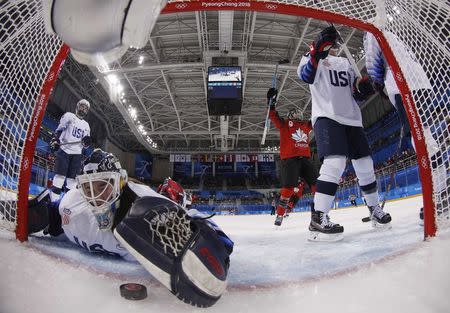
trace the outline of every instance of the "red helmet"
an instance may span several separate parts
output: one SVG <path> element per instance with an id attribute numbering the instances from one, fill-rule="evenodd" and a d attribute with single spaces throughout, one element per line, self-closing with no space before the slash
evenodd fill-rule
<path id="1" fill-rule="evenodd" d="M 167 178 L 166 178 L 162 184 L 158 186 L 157 191 L 159 194 L 163 195 L 177 203 L 183 206 L 185 201 L 186 194 L 184 190 L 181 186 L 181 185 L 176 182 L 169 177 Z"/>

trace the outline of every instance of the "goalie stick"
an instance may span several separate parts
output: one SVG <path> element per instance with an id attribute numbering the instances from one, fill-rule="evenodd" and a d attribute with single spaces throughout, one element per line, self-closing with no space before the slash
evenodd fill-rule
<path id="1" fill-rule="evenodd" d="M 269 120 L 270 106 L 272 105 L 273 99 L 270 99 L 266 114 L 265 123 L 263 134 L 261 142 L 261 145 L 264 145 L 268 131 L 270 127 L 270 118 Z M 275 72 L 272 78 L 272 88 L 276 89 L 277 87 L 277 74 L 279 65 L 289 63 L 289 60 L 285 59 L 277 62 L 275 69 Z"/>
<path id="2" fill-rule="evenodd" d="M 82 143 L 82 141 L 73 141 L 75 142 L 70 142 L 60 143 L 59 146 L 63 146 L 67 145 L 76 144 Z"/>

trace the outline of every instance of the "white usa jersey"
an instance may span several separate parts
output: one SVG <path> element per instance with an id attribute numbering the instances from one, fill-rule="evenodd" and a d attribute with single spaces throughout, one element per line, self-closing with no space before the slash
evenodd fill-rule
<path id="1" fill-rule="evenodd" d="M 62 131 L 62 132 L 59 138 L 61 144 L 73 142 L 77 142 L 79 143 L 61 145 L 61 149 L 68 154 L 81 154 L 83 147 L 81 143 L 82 138 L 86 136 L 90 136 L 90 128 L 88 123 L 84 120 L 80 119 L 74 114 L 70 112 L 68 112 L 63 115 L 57 128 L 55 132 Z"/>
<path id="2" fill-rule="evenodd" d="M 361 111 L 357 103 L 353 97 L 353 83 L 355 79 L 355 74 L 348 60 L 345 58 L 330 55 L 325 59 L 319 61 L 313 85 L 309 83 L 312 100 L 312 124 L 314 125 L 316 121 L 319 117 L 325 117 L 336 121 L 341 124 L 351 126 L 362 127 L 362 120 Z M 297 72 L 298 76 L 301 77 L 301 69 L 304 64 L 305 66 L 311 57 L 305 55 L 301 60 Z"/>
<path id="3" fill-rule="evenodd" d="M 83 197 L 79 189 L 71 189 L 62 199 L 59 206 L 59 212 L 61 216 L 62 226 L 65 234 L 70 241 L 91 252 L 100 252 L 119 256 L 129 260 L 134 260 L 134 257 L 123 247 L 120 244 L 114 236 L 112 231 L 99 229 L 97 220 L 89 208 L 89 205 Z M 165 198 L 146 185 L 138 184 L 132 182 L 128 182 L 128 187 L 139 197 L 148 196 Z"/>

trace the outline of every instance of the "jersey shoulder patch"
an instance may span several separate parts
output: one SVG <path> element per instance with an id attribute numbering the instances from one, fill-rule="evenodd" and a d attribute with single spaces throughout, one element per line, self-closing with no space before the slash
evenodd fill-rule
<path id="1" fill-rule="evenodd" d="M 78 189 L 72 189 L 64 195 L 59 205 L 59 210 L 60 214 L 66 214 L 70 211 L 70 214 L 74 215 L 83 210 L 84 210 L 87 205 L 88 205 Z"/>

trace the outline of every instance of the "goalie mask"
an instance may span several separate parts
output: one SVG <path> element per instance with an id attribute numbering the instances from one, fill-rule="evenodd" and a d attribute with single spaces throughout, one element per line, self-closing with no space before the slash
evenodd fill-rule
<path id="1" fill-rule="evenodd" d="M 290 120 L 296 121 L 300 121 L 303 120 L 303 115 L 300 109 L 296 108 L 292 108 L 288 113 L 287 118 Z"/>
<path id="2" fill-rule="evenodd" d="M 121 167 L 119 160 L 112 154 L 108 153 L 96 148 L 89 158 L 85 161 L 85 165 L 83 169 L 83 174 L 76 177 L 77 185 L 82 195 L 88 204 L 90 209 L 96 218 L 101 230 L 108 230 L 112 228 L 115 210 L 118 206 L 118 200 L 123 185 L 126 180 L 126 176 L 125 172 Z"/>
<path id="3" fill-rule="evenodd" d="M 169 178 L 166 178 L 162 184 L 158 186 L 157 191 L 160 194 L 166 197 L 179 204 L 181 207 L 186 208 L 186 206 L 191 204 L 191 200 L 190 196 L 186 193 L 180 184 L 168 177 Z"/>
<path id="4" fill-rule="evenodd" d="M 83 119 L 87 114 L 90 108 L 90 104 L 87 100 L 83 99 L 79 101 L 76 106 L 76 115 L 81 119 Z"/>

